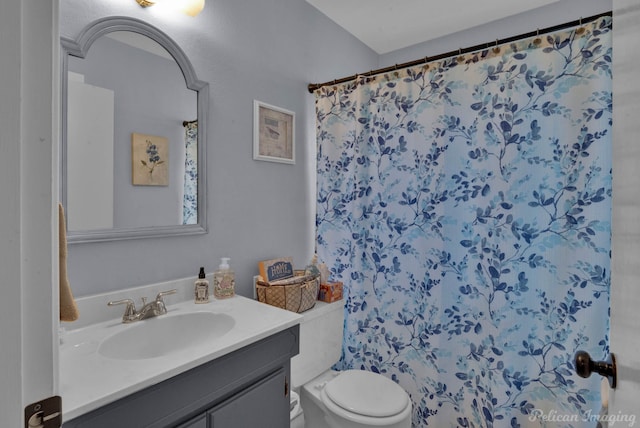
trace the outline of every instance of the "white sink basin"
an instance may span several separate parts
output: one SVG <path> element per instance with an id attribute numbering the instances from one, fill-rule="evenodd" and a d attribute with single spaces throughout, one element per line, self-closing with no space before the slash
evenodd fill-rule
<path id="1" fill-rule="evenodd" d="M 98 347 L 98 353 L 104 357 L 123 360 L 135 360 L 161 357 L 196 346 L 223 336 L 233 328 L 235 321 L 230 315 L 210 312 L 191 312 L 173 315 L 169 314 L 136 322 L 124 327 L 124 329 L 105 338 Z"/>

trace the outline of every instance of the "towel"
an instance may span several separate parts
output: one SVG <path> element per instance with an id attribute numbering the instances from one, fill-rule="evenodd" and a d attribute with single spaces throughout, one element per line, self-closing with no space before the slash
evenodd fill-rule
<path id="1" fill-rule="evenodd" d="M 69 322 L 77 320 L 79 317 L 78 309 L 71 290 L 67 275 L 67 251 L 66 224 L 63 205 L 58 203 L 59 217 L 59 292 L 60 320 Z"/>

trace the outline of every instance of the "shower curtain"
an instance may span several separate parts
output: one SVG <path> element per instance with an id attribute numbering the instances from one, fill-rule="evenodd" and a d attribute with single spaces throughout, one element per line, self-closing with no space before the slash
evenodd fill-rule
<path id="1" fill-rule="evenodd" d="M 183 203 L 183 224 L 187 225 L 192 224 L 197 224 L 198 220 L 197 216 L 198 212 L 197 207 L 197 187 L 198 171 L 197 166 L 198 162 L 197 157 L 198 152 L 197 147 L 197 138 L 198 126 L 197 121 L 184 122 L 185 134 L 185 157 Z"/>
<path id="2" fill-rule="evenodd" d="M 581 348 L 600 360 L 608 351 L 610 264 L 612 83 L 611 69 L 611 17 L 604 17 L 574 29 L 523 40 L 462 56 L 316 90 L 317 138 L 317 253 L 330 268 L 333 279 L 345 283 L 345 322 L 343 352 L 336 369 L 356 368 L 380 373 L 399 383 L 413 399 L 413 426 L 458 427 L 596 426 L 601 408 L 597 375 L 585 380 L 574 373 L 574 353 Z"/>

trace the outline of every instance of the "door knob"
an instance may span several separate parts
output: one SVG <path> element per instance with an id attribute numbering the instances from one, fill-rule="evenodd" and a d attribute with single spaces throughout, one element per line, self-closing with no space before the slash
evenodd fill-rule
<path id="1" fill-rule="evenodd" d="M 608 354 L 606 359 L 603 361 L 593 361 L 587 351 L 578 351 L 575 355 L 575 369 L 577 374 L 583 378 L 587 378 L 594 372 L 599 374 L 602 376 L 607 378 L 611 388 L 616 388 L 617 380 L 617 373 L 616 362 L 614 354 Z"/>

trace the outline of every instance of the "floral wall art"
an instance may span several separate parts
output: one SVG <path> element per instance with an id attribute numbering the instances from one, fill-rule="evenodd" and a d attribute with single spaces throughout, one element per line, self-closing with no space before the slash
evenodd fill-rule
<path id="1" fill-rule="evenodd" d="M 168 159 L 168 139 L 164 137 L 136 133 L 132 133 L 132 181 L 133 185 L 155 186 L 167 186 L 169 182 Z"/>

